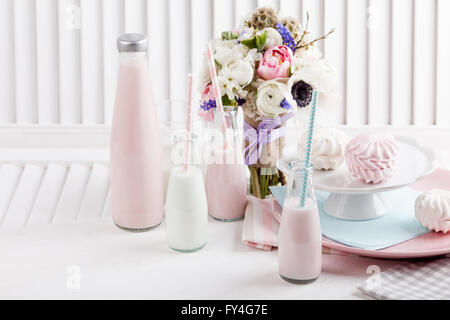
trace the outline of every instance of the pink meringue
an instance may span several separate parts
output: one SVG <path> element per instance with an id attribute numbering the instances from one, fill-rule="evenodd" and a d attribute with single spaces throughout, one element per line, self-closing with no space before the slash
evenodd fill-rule
<path id="1" fill-rule="evenodd" d="M 398 146 L 393 137 L 389 135 L 371 134 L 362 134 L 354 138 L 347 144 L 345 152 L 345 159 L 349 170 L 353 177 L 363 180 L 366 183 L 379 183 L 393 176 L 395 169 L 396 160 L 399 150 Z"/>

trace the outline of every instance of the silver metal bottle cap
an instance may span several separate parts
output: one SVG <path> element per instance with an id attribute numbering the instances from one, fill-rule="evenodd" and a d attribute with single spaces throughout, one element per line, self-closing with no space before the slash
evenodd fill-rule
<path id="1" fill-rule="evenodd" d="M 117 47 L 120 53 L 121 52 L 142 52 L 147 51 L 148 40 L 146 35 L 137 33 L 129 33 L 121 35 L 117 39 Z"/>

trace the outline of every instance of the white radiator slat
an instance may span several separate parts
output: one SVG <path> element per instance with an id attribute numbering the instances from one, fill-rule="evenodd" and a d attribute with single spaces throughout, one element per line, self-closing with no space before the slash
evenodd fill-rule
<path id="1" fill-rule="evenodd" d="M 148 26 L 149 48 L 149 62 L 152 79 L 153 89 L 155 100 L 159 102 L 169 99 L 169 56 L 168 52 L 169 48 L 169 40 L 168 4 L 167 0 L 153 0 L 148 2 L 147 6 Z M 158 104 L 158 117 L 161 121 L 166 122 L 170 119 L 170 106 L 167 102 L 166 104 Z"/>
<path id="2" fill-rule="evenodd" d="M 187 1 L 169 0 L 169 10 L 170 14 L 169 23 L 169 51 L 170 63 L 169 67 L 170 87 L 170 98 L 177 100 L 186 100 L 187 90 L 187 74 L 190 69 L 189 63 L 190 61 L 190 30 L 188 22 L 188 19 L 190 12 Z M 185 109 L 183 104 L 175 103 L 171 107 L 171 120 L 176 121 L 184 121 Z"/>
<path id="3" fill-rule="evenodd" d="M 240 0 L 234 0 L 234 10 L 235 10 L 234 14 L 235 26 L 238 27 L 243 20 L 244 19 L 257 7 L 256 0 L 248 0 L 244 1 Z M 288 1 L 290 0 L 286 0 L 284 1 Z"/>
<path id="4" fill-rule="evenodd" d="M 110 182 L 109 168 L 103 165 L 98 164 L 94 164 L 91 170 L 91 173 L 89 178 L 81 205 L 78 216 L 77 221 L 82 221 L 94 219 L 98 219 L 102 217 L 109 188 Z"/>
<path id="5" fill-rule="evenodd" d="M 435 106 L 436 102 L 435 95 L 435 23 L 435 1 L 419 0 L 415 0 L 414 5 L 414 65 L 413 69 L 414 77 L 414 84 L 413 91 L 414 105 L 413 116 L 414 124 L 421 125 L 432 125 L 435 121 Z"/>
<path id="6" fill-rule="evenodd" d="M 69 169 L 61 195 L 56 208 L 52 223 L 63 223 L 73 221 L 75 221 L 77 217 L 85 191 L 88 179 L 90 174 L 90 170 L 87 166 L 76 164 L 72 164 Z"/>
<path id="7" fill-rule="evenodd" d="M 81 118 L 83 124 L 91 124 L 102 123 L 104 118 L 103 109 L 103 84 L 102 51 L 102 22 L 100 18 L 102 12 L 101 1 L 81 0 L 80 4 L 81 10 L 81 69 L 82 99 L 81 103 L 82 107 L 82 113 Z"/>
<path id="8" fill-rule="evenodd" d="M 303 17 L 302 21 L 303 23 L 303 27 L 307 26 L 306 25 L 306 14 L 309 13 L 310 18 L 309 25 L 308 29 L 312 38 L 318 37 L 323 34 L 323 0 L 303 0 L 302 5 Z M 323 42 L 321 41 L 318 45 L 319 48 L 323 49 Z"/>
<path id="9" fill-rule="evenodd" d="M 186 99 L 186 73 L 190 70 L 198 74 L 204 42 L 224 30 L 234 27 L 257 6 L 269 5 L 282 8 L 283 14 L 301 18 L 304 26 L 306 11 L 310 13 L 311 36 L 319 35 L 336 21 L 337 33 L 319 45 L 342 71 L 338 77 L 345 77 L 343 109 L 336 114 L 336 122 L 352 125 L 365 124 L 387 124 L 450 125 L 450 94 L 446 87 L 448 83 L 448 58 L 450 44 L 445 32 L 449 29 L 450 6 L 447 0 L 306 0 L 236 0 L 230 1 L 214 0 L 43 0 L 2 0 L 0 4 L 0 51 L 4 54 L 0 66 L 0 123 L 38 124 L 111 124 L 118 65 L 115 39 L 123 32 L 147 32 L 149 36 L 149 53 L 155 100 Z M 184 113 L 161 104 L 158 114 L 160 120 L 182 120 Z M 366 22 L 376 25 L 370 31 L 366 27 Z M 80 4 L 84 17 L 81 21 Z"/>
<path id="10" fill-rule="evenodd" d="M 279 5 L 279 0 L 257 0 L 257 3 L 258 7 L 271 7 L 275 9 L 279 9 L 280 3 Z"/>
<path id="11" fill-rule="evenodd" d="M 23 170 L 21 167 L 13 165 L 7 164 L 3 164 L 0 168 L 0 226 L 4 219 L 9 205 Z"/>
<path id="12" fill-rule="evenodd" d="M 58 19 L 57 4 L 57 0 L 39 0 L 36 6 L 36 20 L 37 46 L 37 81 L 38 113 L 38 123 L 44 125 L 51 124 L 55 124 L 59 122 L 58 94 L 58 40 L 58 34 L 57 23 Z"/>
<path id="13" fill-rule="evenodd" d="M 300 20 L 303 27 L 303 21 L 301 21 L 302 17 L 301 1 L 284 0 L 280 0 L 280 9 L 282 14 L 286 16 L 291 16 L 295 18 Z"/>
<path id="14" fill-rule="evenodd" d="M 2 227 L 18 227 L 25 226 L 29 216 L 33 204 L 37 194 L 45 171 L 44 167 L 31 164 L 26 164 L 11 201 L 2 223 Z"/>
<path id="15" fill-rule="evenodd" d="M 412 123 L 412 73 L 413 27 L 413 0 L 397 0 L 392 2 L 392 48 L 391 65 L 392 69 L 391 78 L 392 84 L 391 91 L 391 120 L 393 125 L 406 125 Z"/>
<path id="16" fill-rule="evenodd" d="M 348 0 L 347 7 L 347 26 L 346 30 L 347 34 L 347 61 L 346 65 L 347 79 L 345 97 L 346 95 L 346 124 L 354 124 L 356 125 L 367 124 L 367 73 L 368 69 L 367 52 L 367 43 L 366 12 L 367 6 L 366 1 L 356 0 Z"/>
<path id="17" fill-rule="evenodd" d="M 47 167 L 43 179 L 28 220 L 27 225 L 33 226 L 49 224 L 51 221 L 57 205 L 64 183 L 67 173 L 67 167 L 51 163 Z"/>
<path id="18" fill-rule="evenodd" d="M 147 21 L 146 14 L 147 10 L 146 9 L 147 1 L 143 0 L 126 0 L 124 3 L 125 25 L 125 33 L 145 33 L 147 29 Z"/>
<path id="19" fill-rule="evenodd" d="M 58 0 L 58 19 L 59 41 L 59 91 L 60 123 L 65 124 L 76 124 L 81 122 L 81 83 L 80 38 L 80 4 L 79 0 Z"/>
<path id="20" fill-rule="evenodd" d="M 438 21 L 437 30 L 437 69 L 436 106 L 437 107 L 436 114 L 436 125 L 450 125 L 450 92 L 449 88 L 450 80 L 450 38 L 448 33 L 450 29 L 450 21 L 448 13 L 450 12 L 450 1 L 446 0 L 438 0 L 438 5 L 437 10 L 438 14 L 437 23 Z"/>
<path id="21" fill-rule="evenodd" d="M 323 44 L 324 51 L 324 55 L 336 68 L 338 73 L 338 77 L 337 81 L 338 85 L 338 89 L 340 93 L 345 93 L 346 91 L 345 81 L 346 77 L 345 58 L 346 48 L 345 11 L 346 5 L 345 0 L 324 0 L 324 31 L 327 32 L 335 26 L 336 30 Z M 333 117 L 335 123 L 344 124 L 345 122 L 345 104 L 346 100 L 344 94 L 342 94 L 342 98 L 341 102 L 333 106 Z"/>
<path id="22" fill-rule="evenodd" d="M 192 71 L 194 75 L 194 79 L 197 80 L 204 59 L 204 55 L 206 51 L 208 42 L 212 37 L 212 19 L 211 15 L 212 9 L 212 2 L 209 0 L 197 0 L 195 1 L 191 1 L 191 55 Z M 197 23 L 198 19 L 204 22 L 201 24 Z"/>
<path id="23" fill-rule="evenodd" d="M 14 33 L 15 67 L 15 71 L 16 109 L 16 121 L 20 124 L 37 123 L 37 103 L 36 48 L 36 30 L 35 1 L 23 0 L 16 0 L 14 3 Z"/>
<path id="24" fill-rule="evenodd" d="M 0 108 L 0 123 L 15 123 L 15 91 L 14 68 L 15 63 L 14 52 L 14 43 L 13 0 L 4 0 L 0 2 L 0 40 L 0 52 L 2 52 L 2 59 L 0 59 L 0 100 L 2 104 Z"/>
<path id="25" fill-rule="evenodd" d="M 123 9 L 123 0 L 103 0 L 102 2 L 103 40 L 103 83 L 104 89 L 103 93 L 104 103 L 104 123 L 111 124 L 112 120 L 118 69 L 118 53 L 116 45 L 116 40 L 118 36 L 124 32 Z"/>
<path id="26" fill-rule="evenodd" d="M 213 35 L 215 38 L 220 37 L 222 32 L 232 30 L 234 26 L 234 14 L 232 10 L 232 2 L 230 1 L 217 0 L 213 0 Z"/>
<path id="27" fill-rule="evenodd" d="M 369 124 L 377 125 L 378 124 L 388 124 L 390 120 L 390 5 L 389 0 L 370 0 L 368 25 L 369 39 L 368 43 L 369 53 L 369 70 L 368 93 L 368 118 Z"/>

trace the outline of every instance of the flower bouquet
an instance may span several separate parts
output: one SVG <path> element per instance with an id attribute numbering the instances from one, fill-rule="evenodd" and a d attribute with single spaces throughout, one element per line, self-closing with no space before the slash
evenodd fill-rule
<path id="1" fill-rule="evenodd" d="M 323 95 L 335 91 L 335 70 L 326 60 L 321 58 L 322 54 L 316 45 L 318 41 L 326 38 L 334 29 L 324 35 L 313 39 L 308 31 L 309 15 L 304 30 L 297 20 L 291 17 L 283 17 L 274 9 L 262 6 L 241 23 L 240 27 L 236 30 L 222 32 L 221 38 L 211 41 L 222 104 L 234 108 L 242 108 L 244 115 L 244 160 L 250 171 L 250 194 L 263 199 L 270 193 L 269 186 L 274 186 L 284 182 L 284 178 L 275 165 L 280 156 L 285 143 L 286 121 L 298 114 L 298 110 L 306 107 L 311 103 L 313 89 Z M 199 86 L 201 100 L 199 115 L 204 121 L 213 122 L 216 108 L 216 98 L 213 93 L 211 79 L 208 66 L 208 59 L 205 59 L 200 75 Z"/>

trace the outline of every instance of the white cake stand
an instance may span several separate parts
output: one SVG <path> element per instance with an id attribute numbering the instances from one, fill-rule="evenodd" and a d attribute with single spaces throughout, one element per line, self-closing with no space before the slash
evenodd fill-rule
<path id="1" fill-rule="evenodd" d="M 334 217 L 346 220 L 367 220 L 377 218 L 386 214 L 391 208 L 390 203 L 383 198 L 382 193 L 404 187 L 412 184 L 421 178 L 431 174 L 435 168 L 436 155 L 434 151 L 420 146 L 418 142 L 409 138 L 396 136 L 396 139 L 400 149 L 394 176 L 386 181 L 376 184 L 367 184 L 362 181 L 352 177 L 345 164 L 341 165 L 337 170 L 323 171 L 315 171 L 313 175 L 313 185 L 318 190 L 326 191 L 331 193 L 324 205 L 325 212 Z"/>

